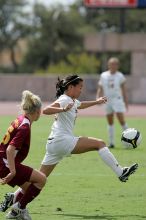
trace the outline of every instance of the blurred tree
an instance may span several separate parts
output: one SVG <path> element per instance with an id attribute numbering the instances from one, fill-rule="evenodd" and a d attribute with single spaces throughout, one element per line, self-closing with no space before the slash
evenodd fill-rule
<path id="1" fill-rule="evenodd" d="M 81 74 L 96 74 L 99 69 L 100 64 L 95 55 L 89 55 L 86 53 L 82 53 L 80 54 L 69 54 L 67 57 L 66 62 L 63 60 L 62 60 L 56 64 L 52 64 L 46 69 L 45 73 L 60 74 L 74 73 Z M 38 71 L 36 72 L 38 73 L 44 73 L 44 71 L 42 70 Z"/>
<path id="2" fill-rule="evenodd" d="M 146 32 L 146 24 L 145 26 L 146 20 L 146 9 L 113 9 L 93 8 L 89 8 L 85 7 L 79 0 L 80 3 L 78 3 L 78 7 L 83 8 L 84 8 L 84 17 L 86 21 L 86 24 L 91 25 L 93 28 L 94 26 L 94 31 L 98 31 L 99 32 L 103 30 L 103 26 L 102 25 L 103 23 L 107 25 L 106 26 L 107 31 L 112 32 L 120 32 L 124 31 L 125 33 L 134 32 Z M 124 30 L 121 29 L 123 29 L 122 25 L 124 25 Z"/>
<path id="3" fill-rule="evenodd" d="M 42 4 L 35 4 L 33 10 L 26 13 L 25 6 L 28 0 L 0 0 L 0 51 L 1 51 L 7 48 L 11 51 L 11 58 L 13 65 L 13 71 L 18 72 L 34 72 L 40 69 L 47 70 L 49 65 L 54 68 L 54 65 L 62 63 L 65 66 L 70 66 L 72 62 L 69 62 L 68 55 L 71 54 L 77 55 L 82 53 L 84 49 L 84 35 L 91 32 L 100 32 L 104 31 L 109 32 L 120 32 L 120 15 L 123 10 L 115 9 L 90 9 L 85 7 L 82 0 L 78 0 L 70 6 L 66 7 L 60 6 L 48 8 Z M 125 12 L 125 32 L 146 32 L 146 9 L 141 10 L 139 9 L 127 9 Z M 15 57 L 15 48 L 19 39 L 24 37 L 28 43 L 28 50 L 24 57 L 22 65 L 18 67 Z M 126 73 L 128 71 L 126 62 L 124 62 Z M 127 60 L 127 56 L 123 54 L 122 59 Z M 96 54 L 99 58 L 100 54 Z M 97 66 L 97 72 L 99 70 Z M 87 73 L 87 66 L 86 71 Z"/>
<path id="4" fill-rule="evenodd" d="M 16 72 L 18 71 L 18 65 L 16 61 L 15 54 L 15 48 L 19 39 L 25 37 L 30 29 L 28 23 L 29 25 L 28 19 L 29 19 L 28 15 L 23 9 L 26 3 L 26 1 L 24 0 L 0 0 L 0 51 L 2 51 L 5 49 L 11 50 L 10 51 L 10 58 L 13 65 L 13 71 Z"/>
<path id="5" fill-rule="evenodd" d="M 64 59 L 64 61 L 69 53 L 76 53 L 80 52 L 83 48 L 83 36 L 80 29 L 84 23 L 82 19 L 80 18 L 80 14 L 76 11 L 71 9 L 66 11 L 62 7 L 47 9 L 44 5 L 36 4 L 34 8 L 34 24 L 35 30 L 32 36 L 29 41 L 28 52 L 25 57 L 24 61 L 24 65 L 29 66 L 29 71 L 34 71 L 37 69 L 43 68 L 44 69 L 48 67 L 48 65 L 54 64 Z"/>

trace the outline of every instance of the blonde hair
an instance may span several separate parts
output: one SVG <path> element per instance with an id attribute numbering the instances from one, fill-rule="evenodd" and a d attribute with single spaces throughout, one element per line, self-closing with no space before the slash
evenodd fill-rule
<path id="1" fill-rule="evenodd" d="M 37 111 L 35 110 L 41 109 L 42 103 L 40 97 L 27 90 L 23 91 L 22 94 L 21 108 L 25 113 L 30 114 L 34 113 Z"/>
<path id="2" fill-rule="evenodd" d="M 116 63 L 119 64 L 119 59 L 116 57 L 112 57 L 108 60 L 108 64 L 112 63 Z"/>

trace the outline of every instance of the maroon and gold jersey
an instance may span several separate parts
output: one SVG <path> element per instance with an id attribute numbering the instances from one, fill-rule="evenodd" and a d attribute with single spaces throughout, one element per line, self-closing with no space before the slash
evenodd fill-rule
<path id="1" fill-rule="evenodd" d="M 6 151 L 8 146 L 11 145 L 15 147 L 15 153 L 16 151 L 15 157 L 15 161 L 16 163 L 20 163 L 27 157 L 29 150 L 30 146 L 31 128 L 30 130 L 31 125 L 29 120 L 26 116 L 22 115 L 19 116 L 19 117 L 12 122 L 5 135 L 0 145 L 0 158 L 3 158 L 3 161 L 7 167 L 7 158 Z"/>

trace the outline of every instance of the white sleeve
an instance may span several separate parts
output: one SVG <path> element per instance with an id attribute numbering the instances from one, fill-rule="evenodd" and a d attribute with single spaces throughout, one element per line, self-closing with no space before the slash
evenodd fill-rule
<path id="1" fill-rule="evenodd" d="M 67 105 L 71 103 L 71 100 L 69 98 L 62 96 L 60 96 L 55 102 L 55 103 L 59 103 L 61 108 L 63 108 L 67 106 Z"/>
<path id="2" fill-rule="evenodd" d="M 77 108 L 80 107 L 81 103 L 79 100 L 76 100 L 76 104 Z"/>

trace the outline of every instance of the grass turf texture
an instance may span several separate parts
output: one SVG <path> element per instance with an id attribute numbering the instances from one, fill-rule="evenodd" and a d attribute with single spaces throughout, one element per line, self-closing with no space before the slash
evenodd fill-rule
<path id="1" fill-rule="evenodd" d="M 136 149 L 127 150 L 123 148 L 120 141 L 121 133 L 121 129 L 117 121 L 115 121 L 116 139 L 116 148 L 111 150 L 112 151 L 122 166 L 128 166 L 135 162 L 139 163 L 139 168 L 137 172 L 129 178 L 128 183 L 121 183 L 112 171 L 100 159 L 97 152 L 90 152 L 85 154 L 64 158 L 56 168 L 49 178 L 45 187 L 39 196 L 32 203 L 28 205 L 32 219 L 39 220 L 60 220 L 83 219 L 127 220 L 141 220 L 146 218 L 146 211 L 145 207 L 146 201 L 146 191 L 145 187 L 146 177 L 146 151 L 145 128 L 145 120 L 138 118 L 128 118 L 127 120 L 129 127 L 134 127 L 141 131 L 143 139 L 141 145 Z M 53 119 L 53 117 L 48 117 L 43 116 L 40 120 L 32 125 L 32 136 L 31 149 L 28 157 L 24 163 L 38 169 L 45 152 L 45 145 Z M 75 134 L 78 135 L 98 137 L 107 141 L 107 134 L 105 118 L 85 117 L 81 117 L 76 121 Z M 2 138 L 9 123 L 14 117 L 0 117 L 1 131 L 0 137 Z M 2 200 L 5 192 L 13 191 L 15 190 L 6 185 L 4 186 L 0 186 L 0 200 Z M 0 213 L 0 219 L 5 219 L 5 213 Z"/>

